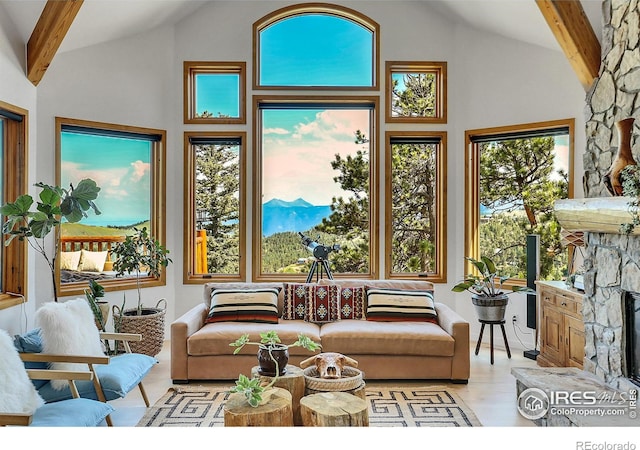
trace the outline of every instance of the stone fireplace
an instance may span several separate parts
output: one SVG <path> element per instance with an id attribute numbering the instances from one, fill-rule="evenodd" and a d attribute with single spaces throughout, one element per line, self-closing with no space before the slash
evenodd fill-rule
<path id="1" fill-rule="evenodd" d="M 627 293 L 640 293 L 640 236 L 608 233 L 587 232 L 584 266 L 585 298 L 583 304 L 583 315 L 585 323 L 585 347 L 584 370 L 594 374 L 605 383 L 619 390 L 627 390 L 636 386 L 629 380 L 635 376 L 629 366 L 630 360 L 638 353 L 629 348 L 636 330 L 628 327 L 631 318 L 626 306 Z"/>

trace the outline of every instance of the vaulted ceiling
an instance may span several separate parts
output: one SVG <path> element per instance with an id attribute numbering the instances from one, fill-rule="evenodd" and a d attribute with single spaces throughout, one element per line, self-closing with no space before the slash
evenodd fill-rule
<path id="1" fill-rule="evenodd" d="M 27 46 L 27 76 L 36 86 L 44 75 L 48 66 L 57 52 L 65 52 L 147 31 L 160 25 L 175 23 L 194 12 L 209 1 L 200 0 L 0 0 L 0 8 L 5 10 Z M 584 87 L 588 89 L 598 72 L 600 60 L 600 36 L 602 28 L 602 0 L 422 0 L 437 12 L 453 21 L 524 42 L 564 52 Z"/>

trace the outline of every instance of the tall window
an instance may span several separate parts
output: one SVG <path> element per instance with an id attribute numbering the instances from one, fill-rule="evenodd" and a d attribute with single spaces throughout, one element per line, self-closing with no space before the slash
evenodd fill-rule
<path id="1" fill-rule="evenodd" d="M 75 224 L 61 223 L 62 240 L 59 273 L 60 292 L 66 295 L 83 293 L 89 279 L 99 280 L 108 290 L 129 289 L 135 286 L 135 279 L 131 277 L 116 277 L 112 269 L 113 261 L 110 249 L 127 235 L 135 232 L 134 228 L 147 228 L 150 235 L 165 245 L 165 134 L 164 130 L 159 130 L 61 118 L 56 118 L 58 155 L 59 165 L 58 183 L 65 187 L 84 178 L 92 178 L 101 189 L 96 203 L 101 211 L 101 215 L 92 215 Z M 152 286 L 164 284 L 164 273 L 160 279 L 150 276 L 144 278 L 143 286 Z"/>
<path id="2" fill-rule="evenodd" d="M 386 173 L 391 175 L 387 177 L 386 194 L 386 246 L 388 250 L 386 263 L 387 277 L 419 277 L 436 282 L 446 282 L 446 226 L 444 209 L 446 204 L 446 133 L 431 133 L 387 132 Z"/>
<path id="3" fill-rule="evenodd" d="M 302 4 L 278 10 L 254 24 L 254 37 L 256 60 L 254 76 L 254 85 L 262 87 L 333 88 L 368 88 L 377 87 L 378 48 L 377 37 L 378 25 L 374 22 L 353 10 L 335 5 L 323 4 Z"/>
<path id="4" fill-rule="evenodd" d="M 197 283 L 204 279 L 229 280 L 244 280 L 244 231 L 245 218 L 244 165 L 245 155 L 244 144 L 246 137 L 244 133 L 187 132 L 185 136 L 185 177 L 187 189 L 185 200 L 185 238 L 186 260 L 184 279 L 185 283 Z"/>
<path id="5" fill-rule="evenodd" d="M 16 198 L 28 191 L 27 178 L 27 149 L 26 142 L 27 134 L 28 112 L 21 108 L 0 101 L 0 197 L 2 204 L 15 201 Z M 23 302 L 22 296 L 26 296 L 27 276 L 27 242 L 15 240 L 6 248 L 4 244 L 6 238 L 2 235 L 0 248 L 0 309 L 8 308 Z"/>
<path id="6" fill-rule="evenodd" d="M 254 239 L 261 244 L 254 246 L 255 278 L 282 277 L 283 273 L 308 275 L 313 263 L 312 254 L 302 243 L 303 235 L 327 247 L 339 246 L 340 250 L 330 255 L 331 270 L 334 275 L 355 273 L 368 276 L 375 272 L 375 234 L 371 230 L 375 220 L 375 193 L 371 186 L 376 186 L 376 167 L 371 136 L 374 130 L 376 99 L 344 99 L 332 102 L 316 99 L 313 103 L 306 97 L 297 103 L 290 99 L 265 98 L 257 100 L 259 145 L 255 159 L 260 177 L 256 184 L 255 199 L 261 199 L 254 212 Z"/>
<path id="7" fill-rule="evenodd" d="M 466 131 L 466 139 L 471 161 L 468 172 L 467 193 L 467 255 L 476 257 L 480 255 L 491 257 L 500 267 L 502 273 L 517 279 L 526 278 L 526 234 L 540 235 L 540 279 L 560 279 L 566 275 L 568 258 L 567 250 L 560 245 L 560 227 L 553 214 L 554 200 L 572 197 L 571 169 L 573 158 L 574 120 L 565 120 L 491 129 Z"/>

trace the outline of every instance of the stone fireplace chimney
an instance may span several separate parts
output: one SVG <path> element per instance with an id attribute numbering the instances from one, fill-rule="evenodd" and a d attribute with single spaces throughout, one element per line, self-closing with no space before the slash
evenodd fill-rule
<path id="1" fill-rule="evenodd" d="M 586 241 L 584 268 L 585 299 L 583 305 L 586 338 L 584 369 L 614 388 L 628 389 L 631 385 L 627 375 L 627 338 L 630 331 L 625 329 L 625 292 L 640 292 L 640 235 L 624 235 L 619 230 L 619 225 L 631 220 L 626 208 L 626 200 L 622 197 L 611 197 L 604 182 L 619 147 L 615 123 L 628 118 L 636 118 L 631 140 L 632 155 L 635 161 L 640 161 L 640 128 L 640 16 L 640 3 L 618 0 L 603 0 L 602 5 L 603 10 L 602 59 L 600 73 L 587 96 L 585 113 L 587 145 L 583 158 L 585 171 L 583 179 L 585 201 L 571 200 L 569 217 L 564 223 L 559 216 L 568 211 L 560 211 L 567 205 L 558 205 L 556 215 L 564 228 L 585 231 Z"/>

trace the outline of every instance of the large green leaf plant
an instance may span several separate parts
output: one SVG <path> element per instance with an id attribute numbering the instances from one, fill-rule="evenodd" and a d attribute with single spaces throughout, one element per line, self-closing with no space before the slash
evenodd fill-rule
<path id="1" fill-rule="evenodd" d="M 5 246 L 10 245 L 16 237 L 20 241 L 27 240 L 30 246 L 42 256 L 50 269 L 54 301 L 58 301 L 56 278 L 56 259 L 60 249 L 61 235 L 60 225 L 63 220 L 72 223 L 76 223 L 88 216 L 87 211 L 92 210 L 97 215 L 102 214 L 94 202 L 97 198 L 100 190 L 95 181 L 87 178 L 80 181 L 75 187 L 71 183 L 68 189 L 39 182 L 34 185 L 40 189 L 37 203 L 30 194 L 22 194 L 13 202 L 8 202 L 0 208 L 0 213 L 6 220 L 2 228 L 2 233 L 8 236 L 5 240 Z M 53 231 L 53 248 L 44 240 Z"/>

